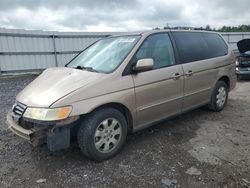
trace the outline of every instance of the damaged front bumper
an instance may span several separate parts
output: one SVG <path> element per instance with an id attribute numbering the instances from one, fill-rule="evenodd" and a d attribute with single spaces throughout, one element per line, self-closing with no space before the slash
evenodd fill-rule
<path id="1" fill-rule="evenodd" d="M 48 147 L 51 151 L 54 151 L 65 148 L 69 146 L 70 138 L 69 130 L 71 125 L 75 122 L 80 118 L 79 116 L 75 116 L 67 118 L 67 119 L 55 122 L 43 122 L 31 121 L 28 123 L 33 123 L 34 126 L 33 126 L 29 128 L 23 128 L 25 127 L 20 125 L 20 119 L 15 119 L 12 115 L 12 113 L 8 113 L 7 116 L 7 121 L 8 127 L 12 132 L 21 137 L 29 141 L 33 146 L 37 146 L 43 144 L 43 143 L 47 143 Z M 65 132 L 66 128 L 68 130 L 66 135 Z M 63 144 L 63 143 L 67 143 L 68 144 Z M 64 136 L 67 135 L 66 137 Z"/>
<path id="2" fill-rule="evenodd" d="M 249 68 L 241 69 L 237 67 L 236 68 L 236 74 L 238 77 L 245 78 L 250 78 L 250 66 Z"/>
<path id="3" fill-rule="evenodd" d="M 31 142 L 33 146 L 36 146 L 41 144 L 44 142 L 44 138 L 48 129 L 48 127 L 46 126 L 39 127 L 35 127 L 30 129 L 26 129 L 19 125 L 17 121 L 13 118 L 11 113 L 8 113 L 7 117 L 7 121 L 8 127 L 12 132 L 21 137 Z"/>

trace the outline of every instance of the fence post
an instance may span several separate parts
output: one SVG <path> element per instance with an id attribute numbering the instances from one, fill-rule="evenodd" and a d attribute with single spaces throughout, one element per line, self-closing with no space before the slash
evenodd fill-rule
<path id="1" fill-rule="evenodd" d="M 55 40 L 55 36 L 53 33 L 52 37 L 53 43 L 54 52 L 55 62 L 56 67 L 58 67 L 58 63 L 57 54 L 56 44 Z"/>

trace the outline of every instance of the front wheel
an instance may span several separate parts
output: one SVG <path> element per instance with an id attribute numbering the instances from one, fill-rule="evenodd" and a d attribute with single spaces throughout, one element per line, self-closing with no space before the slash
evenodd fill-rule
<path id="1" fill-rule="evenodd" d="M 78 144 L 84 156 L 92 160 L 100 161 L 111 158 L 116 155 L 120 151 L 126 140 L 127 132 L 127 123 L 125 118 L 123 114 L 119 111 L 115 109 L 111 108 L 102 108 L 90 114 L 83 120 L 79 129 L 78 134 Z"/>
<path id="2" fill-rule="evenodd" d="M 209 106 L 209 109 L 216 112 L 221 111 L 226 105 L 228 97 L 228 88 L 227 84 L 223 81 L 218 81 L 215 86 L 211 98 Z"/>

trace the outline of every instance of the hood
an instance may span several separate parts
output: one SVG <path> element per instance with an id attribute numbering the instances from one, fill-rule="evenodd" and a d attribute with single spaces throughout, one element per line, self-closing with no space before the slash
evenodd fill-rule
<path id="1" fill-rule="evenodd" d="M 250 51 L 250 39 L 242 39 L 244 40 L 239 40 L 241 41 L 237 42 L 237 46 L 240 53 L 246 53 L 244 52 Z"/>
<path id="2" fill-rule="evenodd" d="M 48 107 L 61 98 L 78 89 L 87 85 L 92 84 L 101 79 L 106 74 L 91 72 L 75 69 L 64 67 L 59 68 L 51 68 L 46 70 L 25 88 L 19 93 L 16 100 L 28 106 L 35 107 Z"/>

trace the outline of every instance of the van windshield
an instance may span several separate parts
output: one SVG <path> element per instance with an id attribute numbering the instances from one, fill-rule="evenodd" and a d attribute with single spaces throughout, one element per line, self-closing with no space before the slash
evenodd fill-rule
<path id="1" fill-rule="evenodd" d="M 85 50 L 74 59 L 66 66 L 68 67 L 75 68 L 90 71 L 105 73 L 109 73 L 114 71 L 122 62 L 138 41 L 140 37 L 139 35 L 132 35 L 130 36 L 124 36 L 105 38 L 97 42 Z"/>

